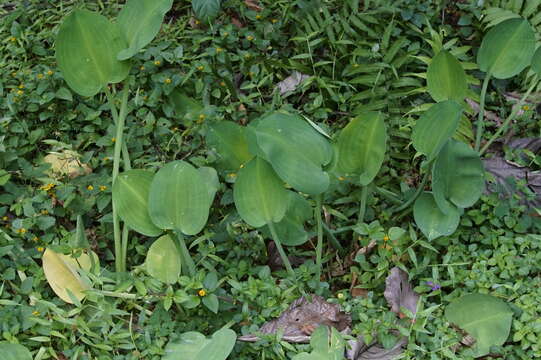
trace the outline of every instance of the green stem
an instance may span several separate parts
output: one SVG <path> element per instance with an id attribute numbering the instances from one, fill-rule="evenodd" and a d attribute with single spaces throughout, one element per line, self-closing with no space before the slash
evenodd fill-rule
<path id="1" fill-rule="evenodd" d="M 401 205 L 403 202 L 392 192 L 383 188 L 376 186 L 375 187 L 375 191 L 380 195 L 384 197 L 388 200 L 394 203 L 394 204 Z"/>
<path id="2" fill-rule="evenodd" d="M 345 250 L 339 242 L 335 236 L 333 230 L 332 230 L 323 222 L 322 224 L 323 228 L 327 233 L 330 237 L 330 242 L 332 246 L 340 252 L 344 252 Z"/>
<path id="3" fill-rule="evenodd" d="M 429 177 L 430 172 L 427 170 L 419 186 L 414 195 L 401 205 L 395 208 L 390 210 L 391 213 L 395 213 L 403 210 L 410 206 L 418 197 L 422 192 L 428 180 L 428 175 Z"/>
<path id="4" fill-rule="evenodd" d="M 274 225 L 271 220 L 271 222 L 267 223 L 268 226 L 271 233 L 271 235 L 276 245 L 277 249 L 286 269 L 292 278 L 294 279 L 296 278 L 295 273 L 289 260 L 282 246 L 281 242 L 275 229 Z"/>
<path id="5" fill-rule="evenodd" d="M 366 212 L 367 202 L 369 192 L 369 188 L 370 184 L 369 185 L 363 186 L 362 187 L 360 203 L 358 218 L 358 223 L 363 223 Z"/>
<path id="6" fill-rule="evenodd" d="M 127 112 L 127 103 L 129 93 L 127 84 L 125 84 L 122 96 L 120 114 L 116 113 L 116 107 L 114 104 L 114 100 L 111 93 L 107 87 L 105 87 L 105 91 L 113 117 L 117 116 L 116 127 L 116 131 L 113 161 L 112 183 L 114 183 L 119 172 L 120 164 L 120 158 L 124 128 L 124 123 Z M 122 251 L 122 247 L 120 225 L 116 207 L 113 202 L 112 209 L 113 207 L 113 226 L 115 250 L 115 268 L 118 273 L 126 271 L 124 266 L 123 268 L 123 262 L 124 256 Z"/>
<path id="7" fill-rule="evenodd" d="M 194 277 L 196 273 L 196 269 L 195 264 L 191 256 L 184 240 L 184 238 L 180 232 L 177 232 L 177 237 L 179 242 L 181 255 L 183 272 L 188 274 L 189 276 Z"/>
<path id="8" fill-rule="evenodd" d="M 480 101 L 478 118 L 476 135 L 475 148 L 476 151 L 479 151 L 483 132 L 484 128 L 484 113 L 486 93 L 491 76 L 491 73 L 487 73 L 483 83 L 480 97 Z"/>
<path id="9" fill-rule="evenodd" d="M 482 155 L 496 139 L 500 136 L 502 132 L 504 132 L 515 117 L 527 98 L 538 84 L 537 79 L 534 79 L 532 84 L 513 109 L 511 113 L 497 131 L 488 141 L 483 147 L 480 151 L 480 155 Z"/>
<path id="10" fill-rule="evenodd" d="M 321 280 L 322 258 L 323 247 L 322 214 L 322 196 L 318 195 L 316 198 L 316 207 L 315 212 L 317 224 L 317 234 L 316 257 L 316 289 L 319 289 L 319 285 Z"/>

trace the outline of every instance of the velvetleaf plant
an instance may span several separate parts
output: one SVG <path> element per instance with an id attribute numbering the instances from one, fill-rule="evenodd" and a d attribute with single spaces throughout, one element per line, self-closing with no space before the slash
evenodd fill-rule
<path id="1" fill-rule="evenodd" d="M 112 179 L 114 185 L 120 169 L 120 158 L 122 153 L 124 170 L 131 170 L 128 150 L 123 140 L 124 124 L 128 111 L 129 81 L 128 76 L 131 66 L 131 58 L 152 41 L 158 32 L 166 12 L 171 9 L 173 0 L 129 0 L 123 7 L 114 23 L 100 14 L 83 9 L 75 9 L 64 20 L 60 27 L 56 41 L 56 57 L 59 68 L 66 82 L 74 91 L 82 96 L 93 96 L 104 90 L 116 127 Z M 126 252 L 129 228 L 125 226 L 121 233 L 116 205 L 113 202 L 113 217 L 115 252 L 115 267 L 117 272 L 124 272 L 126 268 Z M 114 104 L 114 96 L 108 88 L 109 84 L 121 83 L 123 87 L 120 109 Z"/>

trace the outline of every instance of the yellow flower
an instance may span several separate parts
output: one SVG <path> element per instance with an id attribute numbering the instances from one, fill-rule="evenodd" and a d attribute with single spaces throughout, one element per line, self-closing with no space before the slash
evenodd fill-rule
<path id="1" fill-rule="evenodd" d="M 270 21 L 274 24 L 278 22 L 278 20 L 277 19 L 273 19 Z"/>
<path id="2" fill-rule="evenodd" d="M 384 241 L 386 242 L 390 240 L 389 236 L 385 235 L 383 238 L 383 242 Z"/>
<path id="3" fill-rule="evenodd" d="M 156 60 L 155 62 L 154 60 L 154 65 L 159 66 L 161 65 L 161 61 L 160 60 Z"/>
<path id="4" fill-rule="evenodd" d="M 341 175 L 338 179 L 338 180 L 343 181 L 346 179 L 342 176 Z"/>
<path id="5" fill-rule="evenodd" d="M 257 15 L 254 17 L 258 20 L 262 18 L 262 16 L 258 14 L 259 15 Z"/>
<path id="6" fill-rule="evenodd" d="M 107 190 L 107 186 L 103 185 L 101 185 L 100 187 L 99 185 L 99 190 L 103 192 L 103 191 Z"/>
<path id="7" fill-rule="evenodd" d="M 48 210 L 44 209 L 42 211 L 41 209 L 41 214 L 44 215 L 48 215 L 48 213 L 49 215 Z"/>
<path id="8" fill-rule="evenodd" d="M 344 298 L 344 294 L 343 293 L 339 293 L 338 295 L 337 293 L 337 298 L 339 299 L 343 299 Z"/>
<path id="9" fill-rule="evenodd" d="M 245 38 L 249 41 L 251 41 L 255 38 L 253 36 L 249 35 Z"/>
<path id="10" fill-rule="evenodd" d="M 244 164 L 241 164 L 240 167 L 241 169 L 244 168 Z"/>
<path id="11" fill-rule="evenodd" d="M 2 219 L 4 221 L 8 221 L 9 220 L 8 216 L 3 216 Z"/>
<path id="12" fill-rule="evenodd" d="M 220 84 L 220 86 L 225 86 L 226 85 L 224 81 L 221 81 Z"/>
<path id="13" fill-rule="evenodd" d="M 199 25 L 201 23 L 199 19 L 198 21 L 196 18 L 195 23 L 197 25 Z"/>
<path id="14" fill-rule="evenodd" d="M 529 109 L 531 108 L 527 105 L 525 105 L 521 108 L 525 111 L 531 110 Z"/>
<path id="15" fill-rule="evenodd" d="M 18 90 L 17 93 L 17 95 L 23 95 L 24 93 L 24 91 L 22 90 Z"/>
<path id="16" fill-rule="evenodd" d="M 43 79 L 44 77 L 44 75 L 40 73 L 37 75 L 38 80 L 39 79 Z"/>
<path id="17" fill-rule="evenodd" d="M 140 71 L 144 71 L 145 69 L 144 65 L 143 67 L 142 65 L 140 68 Z"/>
<path id="18" fill-rule="evenodd" d="M 52 70 L 48 70 L 47 73 L 47 75 L 51 76 L 52 74 L 53 76 L 53 71 Z"/>
<path id="19" fill-rule="evenodd" d="M 17 72 L 12 72 L 12 74 L 10 74 L 14 77 L 16 77 L 17 76 Z"/>
<path id="20" fill-rule="evenodd" d="M 204 114 L 200 114 L 199 116 L 199 120 L 202 121 L 205 119 L 205 115 Z"/>
<path id="21" fill-rule="evenodd" d="M 202 289 L 198 291 L 198 295 L 201 297 L 203 297 L 208 293 L 203 289 Z"/>
<path id="22" fill-rule="evenodd" d="M 20 89 L 24 89 L 25 87 L 25 85 L 23 84 L 21 84 L 17 87 Z"/>
<path id="23" fill-rule="evenodd" d="M 238 175 L 235 173 L 231 173 L 227 175 L 230 176 L 228 177 L 234 178 Z"/>
<path id="24" fill-rule="evenodd" d="M 18 233 L 23 234 L 24 234 L 28 231 L 24 228 L 20 228 L 18 231 Z"/>
<path id="25" fill-rule="evenodd" d="M 167 78 L 164 80 L 165 84 L 171 84 L 172 80 L 173 79 Z"/>
<path id="26" fill-rule="evenodd" d="M 34 316 L 38 316 L 41 314 L 37 311 L 33 311 L 32 313 Z"/>
<path id="27" fill-rule="evenodd" d="M 223 35 L 225 37 L 229 35 L 229 33 L 228 32 L 224 32 Z"/>
<path id="28" fill-rule="evenodd" d="M 219 53 L 223 51 L 223 49 L 219 47 L 217 49 L 216 47 L 216 52 Z"/>
<path id="29" fill-rule="evenodd" d="M 44 252 L 45 248 L 44 250 L 44 247 L 37 247 L 37 251 L 40 252 Z"/>
<path id="30" fill-rule="evenodd" d="M 103 161 L 105 161 L 103 162 L 109 161 L 109 157 L 104 157 Z"/>
<path id="31" fill-rule="evenodd" d="M 251 57 L 251 55 L 249 54 L 245 54 L 244 57 L 245 58 L 247 59 Z"/>
<path id="32" fill-rule="evenodd" d="M 11 38 L 10 36 L 10 41 L 13 42 L 17 41 L 16 40 L 16 37 L 12 36 Z"/>
<path id="33" fill-rule="evenodd" d="M 201 65 L 197 67 L 197 70 L 201 71 L 204 70 L 204 66 Z"/>
<path id="34" fill-rule="evenodd" d="M 55 187 L 55 184 L 51 183 L 44 185 L 40 187 L 41 190 L 48 191 Z"/>
<path id="35" fill-rule="evenodd" d="M 87 188 L 87 190 L 91 191 L 95 188 L 91 185 L 88 185 Z"/>
<path id="36" fill-rule="evenodd" d="M 36 236 L 34 236 L 32 239 L 32 241 L 36 242 L 40 239 Z"/>
<path id="37" fill-rule="evenodd" d="M 111 141 L 114 143 L 116 142 L 116 138 L 114 137 L 110 139 L 112 140 Z"/>

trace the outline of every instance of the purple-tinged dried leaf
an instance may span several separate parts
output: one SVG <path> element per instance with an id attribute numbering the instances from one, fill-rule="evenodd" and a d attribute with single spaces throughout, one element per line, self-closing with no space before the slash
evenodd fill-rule
<path id="1" fill-rule="evenodd" d="M 263 334 L 275 334 L 279 329 L 283 331 L 283 335 L 282 339 L 289 342 L 300 343 L 309 342 L 311 333 L 316 328 L 321 325 L 325 325 L 334 327 L 340 331 L 348 331 L 351 324 L 351 319 L 350 315 L 342 312 L 338 304 L 329 303 L 319 296 L 315 295 L 311 295 L 311 301 L 306 297 L 302 297 L 294 301 L 287 310 L 283 312 L 279 318 L 270 321 L 266 323 L 261 327 L 259 332 Z M 241 341 L 254 342 L 260 339 L 257 335 L 245 335 L 238 338 Z"/>
<path id="2" fill-rule="evenodd" d="M 419 299 L 419 295 L 413 291 L 412 287 L 408 280 L 408 274 L 399 268 L 394 266 L 386 280 L 386 287 L 384 293 L 384 295 L 393 312 L 400 314 L 401 312 L 400 308 L 402 307 L 406 308 L 415 314 L 417 310 L 417 303 Z"/>
<path id="3" fill-rule="evenodd" d="M 303 74 L 297 71 L 294 71 L 291 75 L 286 78 L 278 83 L 277 86 L 279 90 L 281 95 L 282 95 L 288 92 L 293 91 L 305 80 L 309 78 L 311 76 Z"/>
<path id="4" fill-rule="evenodd" d="M 350 349 L 346 350 L 346 358 L 349 360 L 393 360 L 399 358 L 408 342 L 407 337 L 401 337 L 393 347 L 389 349 L 384 348 L 375 342 L 368 346 L 364 341 L 362 337 L 359 337 L 358 340 L 354 340 L 348 341 Z"/>

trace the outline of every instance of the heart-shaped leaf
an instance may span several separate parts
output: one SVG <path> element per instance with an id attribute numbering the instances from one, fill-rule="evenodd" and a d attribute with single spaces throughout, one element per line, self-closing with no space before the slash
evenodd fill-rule
<path id="1" fill-rule="evenodd" d="M 287 191 L 284 187 L 282 182 L 270 165 L 264 160 L 256 157 L 249 162 L 239 171 L 237 179 L 234 186 L 234 200 L 238 213 L 245 222 L 254 227 L 260 227 L 271 222 L 279 222 L 285 215 L 287 204 Z"/>
<path id="2" fill-rule="evenodd" d="M 201 360 L 225 360 L 231 352 L 236 342 L 236 333 L 230 329 L 221 329 L 213 334 L 211 338 L 206 338 L 204 335 L 197 332 L 188 332 L 181 335 L 179 340 L 169 342 L 165 349 L 165 354 L 162 360 L 176 360 L 180 359 Z"/>
<path id="3" fill-rule="evenodd" d="M 118 16 L 118 24 L 128 42 L 128 47 L 119 52 L 117 58 L 120 60 L 125 60 L 130 58 L 139 52 L 139 51 L 153 40 L 159 31 L 165 15 L 172 8 L 173 0 L 129 0 L 123 7 Z"/>
<path id="4" fill-rule="evenodd" d="M 201 231 L 207 222 L 208 218 L 211 201 L 208 183 L 202 176 L 200 172 L 189 163 L 182 161 L 173 161 L 166 165 L 156 173 L 150 187 L 149 200 L 149 213 L 153 223 L 161 229 L 170 229 L 179 230 L 187 235 L 194 235 Z"/>
<path id="5" fill-rule="evenodd" d="M 379 171 L 383 162 L 385 156 L 387 136 L 386 131 L 386 127 L 381 113 L 375 112 L 367 112 L 352 119 L 346 127 L 342 130 L 338 139 L 338 168 L 348 175 L 355 174 L 360 175 L 360 184 L 365 186 L 372 182 Z"/>
<path id="6" fill-rule="evenodd" d="M 130 63 L 117 60 L 117 55 L 121 49 L 126 48 L 127 44 L 118 26 L 103 16 L 86 10 L 77 9 L 67 16 L 61 26 L 56 41 L 56 57 L 59 68 L 69 86 L 80 95 L 87 96 L 93 96 L 109 83 L 116 83 L 122 81 L 128 74 L 130 67 Z"/>
<path id="7" fill-rule="evenodd" d="M 329 175 L 321 168 L 332 160 L 332 148 L 328 141 L 311 126 L 299 116 L 279 112 L 275 112 L 266 116 L 259 121 L 255 129 L 257 144 L 280 178 L 297 190 L 308 194 L 315 195 L 322 193 L 327 189 L 330 183 Z"/>
<path id="8" fill-rule="evenodd" d="M 0 345 L 0 353 L 2 356 L 2 360 L 32 360 L 32 356 L 28 349 L 22 345 L 9 343 L 3 341 Z"/>
<path id="9" fill-rule="evenodd" d="M 480 70 L 490 74 L 498 79 L 505 79 L 510 78 L 518 74 L 530 64 L 535 50 L 536 39 L 535 38 L 535 32 L 527 20 L 520 18 L 514 18 L 502 22 L 490 29 L 488 33 L 484 36 L 477 56 L 477 60 Z"/>
<path id="10" fill-rule="evenodd" d="M 459 104 L 452 100 L 437 103 L 433 105 L 426 111 L 422 115 L 418 120 L 413 130 L 412 137 L 413 145 L 417 151 L 427 156 L 427 162 L 432 161 L 439 153 L 441 149 L 454 134 L 458 126 L 462 112 L 462 108 Z"/>
<path id="11" fill-rule="evenodd" d="M 456 206 L 462 208 L 466 208 L 475 204 L 482 194 L 485 188 L 484 169 L 479 153 L 472 149 L 467 145 L 456 140 L 450 139 L 442 149 L 435 161 L 432 173 L 432 189 L 435 200 L 441 210 L 446 214 L 449 210 L 449 201 Z"/>
<path id="12" fill-rule="evenodd" d="M 163 282 L 169 284 L 175 283 L 178 279 L 181 269 L 181 257 L 173 239 L 168 235 L 163 235 L 152 244 L 148 250 L 145 263 L 147 271 L 150 275 Z"/>
<path id="13" fill-rule="evenodd" d="M 458 226 L 460 218 L 460 213 L 458 209 L 451 204 L 449 204 L 449 209 L 447 213 L 443 213 L 439 208 L 432 194 L 428 192 L 423 192 L 415 202 L 413 209 L 415 222 L 422 232 L 429 240 L 433 240 L 441 236 L 447 236 L 452 234 Z"/>
<path id="14" fill-rule="evenodd" d="M 468 294 L 454 301 L 448 305 L 445 311 L 445 316 L 447 320 L 458 326 L 465 331 L 476 340 L 474 347 L 475 356 L 479 357 L 487 355 L 490 351 L 490 346 L 498 346 L 504 344 L 509 335 L 511 327 L 513 313 L 510 307 L 503 301 L 493 296 L 482 294 Z"/>
<path id="15" fill-rule="evenodd" d="M 70 292 L 79 301 L 86 297 L 84 292 L 91 288 L 87 283 L 83 281 L 81 277 L 78 273 L 78 269 L 82 269 L 89 272 L 93 267 L 99 266 L 99 261 L 97 255 L 93 252 L 89 254 L 83 253 L 77 259 L 70 256 L 59 253 L 47 248 L 43 254 L 42 261 L 44 273 L 48 282 L 56 295 L 66 302 L 72 304 L 74 303 L 68 292 Z"/>
<path id="16" fill-rule="evenodd" d="M 432 60 L 427 71 L 427 84 L 429 93 L 436 102 L 447 100 L 454 100 L 460 103 L 466 97 L 467 87 L 466 73 L 458 60 L 449 52 L 445 50 L 441 50 Z"/>
<path id="17" fill-rule="evenodd" d="M 195 14 L 198 19 L 205 21 L 209 21 L 216 17 L 219 13 L 221 4 L 221 0 L 192 0 L 192 6 Z"/>
<path id="18" fill-rule="evenodd" d="M 149 214 L 149 207 L 148 202 L 151 183 L 154 176 L 151 172 L 143 170 L 130 170 L 118 175 L 113 186 L 113 201 L 120 217 L 129 227 L 142 234 L 148 236 L 158 236 L 162 231 L 152 221 Z"/>
<path id="19" fill-rule="evenodd" d="M 304 244 L 308 239 L 308 233 L 303 226 L 305 222 L 312 217 L 313 213 L 312 208 L 307 200 L 303 196 L 296 192 L 288 191 L 287 194 L 288 202 L 286 213 L 282 220 L 275 224 L 276 232 L 283 245 L 292 246 L 298 246 Z M 264 231 L 266 236 L 270 237 L 270 233 L 265 227 Z"/>
<path id="20" fill-rule="evenodd" d="M 222 121 L 209 127 L 209 131 L 206 138 L 208 144 L 215 149 L 220 159 L 221 165 L 227 170 L 237 170 L 244 164 L 250 160 L 253 156 L 248 149 L 248 144 L 245 132 L 246 128 L 230 121 Z"/>

